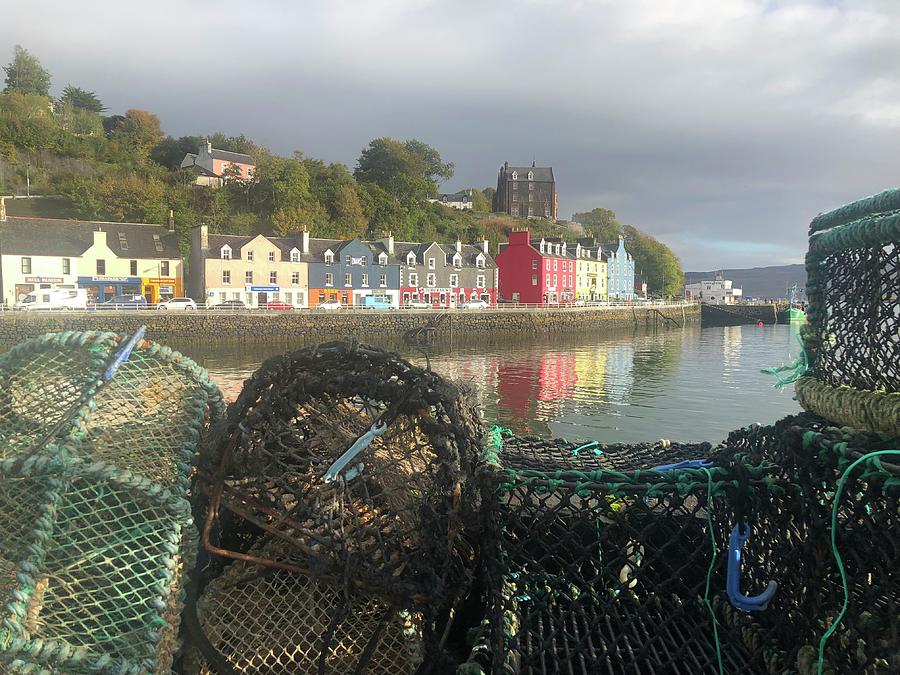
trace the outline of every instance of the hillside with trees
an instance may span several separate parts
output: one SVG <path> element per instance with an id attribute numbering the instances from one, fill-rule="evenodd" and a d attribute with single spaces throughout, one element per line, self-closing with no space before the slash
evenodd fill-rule
<path id="1" fill-rule="evenodd" d="M 314 237 L 377 237 L 390 230 L 398 240 L 472 241 L 485 237 L 495 246 L 522 220 L 489 212 L 494 188 L 472 189 L 475 212 L 456 211 L 427 201 L 443 182 L 454 178 L 454 165 L 428 144 L 416 139 L 375 138 L 363 149 L 353 170 L 340 163 L 327 163 L 297 151 L 288 157 L 278 155 L 243 135 L 231 136 L 212 131 L 177 138 L 165 134 L 161 119 L 150 111 L 134 109 L 110 115 L 100 96 L 80 83 L 66 83 L 57 99 L 51 96 L 52 76 L 34 55 L 17 45 L 5 72 L 5 87 L 0 95 L 0 194 L 52 194 L 66 197 L 60 216 L 102 220 L 162 223 L 172 208 L 181 245 L 187 258 L 191 227 L 205 222 L 213 232 L 241 234 L 259 233 L 282 235 L 308 228 Z M 252 181 L 228 175 L 222 188 L 194 185 L 194 174 L 180 167 L 185 154 L 195 152 L 207 138 L 214 148 L 251 155 L 257 164 Z M 629 245 L 662 280 L 670 270 L 664 260 L 655 266 L 650 262 L 663 245 L 631 228 Z M 536 236 L 574 236 L 565 224 L 529 219 L 528 226 Z"/>

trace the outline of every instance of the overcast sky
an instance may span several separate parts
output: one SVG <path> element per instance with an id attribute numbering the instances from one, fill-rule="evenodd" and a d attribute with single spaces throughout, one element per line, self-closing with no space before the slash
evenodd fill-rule
<path id="1" fill-rule="evenodd" d="M 70 83 L 95 91 L 114 113 L 135 107 L 158 113 L 168 134 L 242 133 L 281 154 L 301 150 L 308 155 L 352 166 L 367 141 L 382 135 L 425 140 L 456 164 L 456 175 L 444 189 L 494 185 L 500 163 L 552 165 L 557 179 L 561 217 L 602 205 L 671 245 L 689 270 L 801 262 L 807 223 L 817 212 L 900 183 L 900 0 L 389 0 L 255 1 L 210 0 L 133 2 L 31 0 L 6 4 L 0 24 L 0 61 L 19 43 L 36 55 L 52 73 L 54 94 Z"/>

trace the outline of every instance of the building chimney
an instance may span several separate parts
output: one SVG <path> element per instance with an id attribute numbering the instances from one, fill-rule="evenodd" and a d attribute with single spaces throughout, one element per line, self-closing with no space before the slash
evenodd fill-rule
<path id="1" fill-rule="evenodd" d="M 168 230 L 171 232 L 175 232 L 175 227 L 174 214 L 173 209 L 169 209 L 167 221 Z"/>
<path id="2" fill-rule="evenodd" d="M 93 232 L 93 246 L 107 246 L 107 233 L 101 229 L 98 229 Z"/>
<path id="3" fill-rule="evenodd" d="M 394 255 L 395 251 L 394 242 L 394 238 L 391 231 L 386 231 L 381 239 L 377 240 L 385 246 L 389 255 Z"/>
<path id="4" fill-rule="evenodd" d="M 480 243 L 483 253 L 487 255 L 489 252 L 489 242 L 485 237 Z"/>
<path id="5" fill-rule="evenodd" d="M 458 238 L 455 244 L 455 248 L 457 253 L 461 253 L 462 243 Z"/>
<path id="6" fill-rule="evenodd" d="M 196 228 L 194 228 L 198 231 L 199 237 L 199 246 L 200 250 L 205 252 L 209 250 L 209 229 L 206 224 L 202 224 Z"/>
<path id="7" fill-rule="evenodd" d="M 309 250 L 310 234 L 308 229 L 303 229 L 300 234 L 301 242 L 301 252 L 305 254 L 309 254 Z"/>
<path id="8" fill-rule="evenodd" d="M 206 144 L 206 152 L 211 155 L 211 152 L 212 148 L 211 143 L 207 137 Z"/>
<path id="9" fill-rule="evenodd" d="M 5 201 L 5 197 L 0 197 L 0 222 L 7 222 L 7 217 Z"/>

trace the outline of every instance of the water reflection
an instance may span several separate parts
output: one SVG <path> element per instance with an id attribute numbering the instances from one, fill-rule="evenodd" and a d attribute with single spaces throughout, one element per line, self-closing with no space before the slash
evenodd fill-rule
<path id="1" fill-rule="evenodd" d="M 633 333 L 599 337 L 586 336 L 533 339 L 494 338 L 435 345 L 429 354 L 433 370 L 467 385 L 484 410 L 486 419 L 525 433 L 629 442 L 662 438 L 720 441 L 729 431 L 755 421 L 770 422 L 798 409 L 790 390 L 772 390 L 772 380 L 758 371 L 763 367 L 789 362 L 796 347 L 794 334 L 788 326 L 739 326 L 724 328 L 688 327 L 682 330 Z M 244 379 L 266 357 L 301 345 L 257 345 L 249 346 L 181 345 L 183 350 L 209 368 L 230 398 L 236 396 Z M 415 363 L 425 366 L 425 357 L 394 342 L 384 341 L 379 345 L 398 350 Z"/>

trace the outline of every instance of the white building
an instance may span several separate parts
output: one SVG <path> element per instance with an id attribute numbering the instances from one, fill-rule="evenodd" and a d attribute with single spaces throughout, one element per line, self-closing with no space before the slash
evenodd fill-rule
<path id="1" fill-rule="evenodd" d="M 10 307 L 26 295 L 37 290 L 85 288 L 91 303 L 103 302 L 119 295 L 144 295 L 151 304 L 181 294 L 183 279 L 182 260 L 173 223 L 169 225 L 100 222 L 6 216 L 3 202 L 0 198 L 0 303 Z"/>
<path id="2" fill-rule="evenodd" d="M 738 303 L 742 296 L 742 289 L 732 287 L 732 280 L 726 280 L 720 271 L 714 280 L 705 280 L 691 284 L 686 284 L 684 288 L 684 296 L 686 300 L 718 305 L 728 305 Z"/>
<path id="3" fill-rule="evenodd" d="M 441 204 L 447 207 L 462 210 L 473 210 L 473 200 L 471 190 L 463 191 L 451 194 L 440 194 L 432 198 L 428 198 L 428 202 Z"/>

